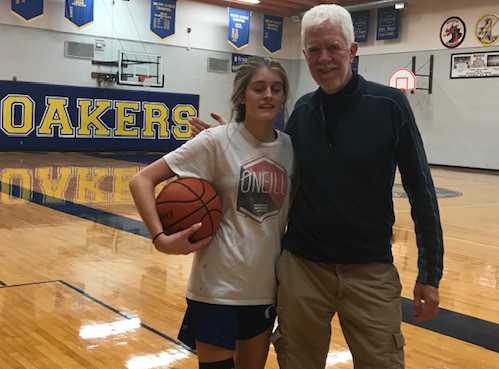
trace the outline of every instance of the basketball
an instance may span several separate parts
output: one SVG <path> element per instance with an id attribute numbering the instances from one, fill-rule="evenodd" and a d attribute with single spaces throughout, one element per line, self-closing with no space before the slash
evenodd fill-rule
<path id="1" fill-rule="evenodd" d="M 156 198 L 156 206 L 165 234 L 171 234 L 186 229 L 197 223 L 202 223 L 201 228 L 194 233 L 190 239 L 193 242 L 197 241 L 215 234 L 219 226 L 222 216 L 222 206 L 221 201 L 215 190 L 211 184 L 203 179 L 193 178 L 180 178 L 165 185 Z"/>

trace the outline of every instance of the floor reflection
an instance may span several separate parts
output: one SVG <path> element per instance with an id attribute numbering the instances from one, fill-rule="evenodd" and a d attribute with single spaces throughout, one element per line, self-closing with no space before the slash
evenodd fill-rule
<path id="1" fill-rule="evenodd" d="M 134 165 L 127 167 L 110 167 L 106 164 L 106 167 L 76 167 L 48 166 L 32 168 L 20 168 L 4 167 L 0 169 L 0 193 L 0 203 L 7 204 L 21 204 L 32 200 L 36 193 L 43 194 L 42 204 L 47 204 L 54 201 L 68 201 L 79 204 L 106 205 L 131 205 L 132 201 L 128 189 L 128 183 L 132 176 L 140 170 L 140 166 Z"/>
<path id="2" fill-rule="evenodd" d="M 169 350 L 156 354 L 143 355 L 139 356 L 135 356 L 128 360 L 126 364 L 126 369 L 151 369 L 168 368 L 185 360 L 189 358 L 191 354 L 187 350 L 181 349 L 169 349 Z"/>
<path id="3" fill-rule="evenodd" d="M 349 363 L 353 362 L 352 361 L 352 356 L 350 352 L 351 351 L 345 350 L 347 351 L 341 351 L 333 353 L 332 352 L 328 353 L 327 359 L 326 362 L 326 367 L 331 368 L 329 367 L 333 367 L 338 364 Z"/>
<path id="4" fill-rule="evenodd" d="M 122 335 L 129 332 L 133 332 L 141 326 L 141 320 L 138 318 L 134 318 L 130 319 L 125 319 L 116 321 L 109 323 L 102 323 L 88 324 L 81 326 L 79 334 L 81 338 L 86 339 L 90 339 L 107 338 L 111 336 L 115 336 Z"/>

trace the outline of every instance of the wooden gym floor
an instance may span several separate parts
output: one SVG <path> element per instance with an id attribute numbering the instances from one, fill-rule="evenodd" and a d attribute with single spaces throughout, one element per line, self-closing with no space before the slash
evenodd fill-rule
<path id="1" fill-rule="evenodd" d="M 1 153 L 0 157 L 0 369 L 57 369 L 125 368 L 130 369 L 173 368 L 198 368 L 195 355 L 179 344 L 175 338 L 185 308 L 184 292 L 192 256 L 167 256 L 154 250 L 132 204 L 127 182 L 143 164 L 153 160 L 155 155 L 59 153 Z M 397 219 L 395 230 L 393 251 L 403 284 L 404 332 L 406 339 L 406 368 L 411 369 L 498 369 L 499 363 L 499 173 L 462 172 L 435 167 L 432 171 L 438 191 L 445 239 L 445 274 L 441 286 L 441 311 L 437 320 L 421 327 L 412 323 L 410 301 L 416 273 L 416 249 L 409 204 L 396 184 L 394 192 Z M 351 359 L 336 318 L 333 322 L 334 342 L 330 349 L 327 368 L 352 368 Z M 272 351 L 266 368 L 278 368 Z"/>

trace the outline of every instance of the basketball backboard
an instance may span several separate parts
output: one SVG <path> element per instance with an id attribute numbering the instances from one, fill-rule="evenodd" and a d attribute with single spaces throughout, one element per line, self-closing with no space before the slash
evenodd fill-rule
<path id="1" fill-rule="evenodd" d="M 416 77 L 413 72 L 406 68 L 400 68 L 391 76 L 389 84 L 390 86 L 401 90 L 405 92 L 409 91 L 414 92 L 416 88 Z"/>
<path id="2" fill-rule="evenodd" d="M 118 68 L 118 84 L 127 85 L 153 87 L 164 87 L 163 61 L 161 55 L 134 52 L 130 51 L 119 51 Z"/>

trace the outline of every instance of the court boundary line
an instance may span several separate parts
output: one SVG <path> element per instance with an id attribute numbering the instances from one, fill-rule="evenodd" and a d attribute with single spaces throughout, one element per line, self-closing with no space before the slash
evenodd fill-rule
<path id="1" fill-rule="evenodd" d="M 10 288 L 27 286 L 45 284 L 56 283 L 59 281 L 57 280 L 46 280 L 48 281 L 44 281 L 30 282 L 17 284 L 11 285 L 5 284 L 2 286 L 0 286 L 0 289 L 5 289 Z"/>
<path id="2" fill-rule="evenodd" d="M 426 323 L 419 323 L 412 319 L 412 300 L 401 296 L 402 312 L 403 317 L 402 322 L 416 326 L 425 329 L 475 345 L 494 352 L 499 352 L 499 344 L 492 333 L 497 324 L 492 321 L 485 320 L 461 313 L 441 308 L 438 320 L 434 320 Z M 74 203 L 67 200 L 54 198 L 32 190 L 32 198 L 23 200 L 80 218 L 81 218 L 122 231 L 149 238 L 149 233 L 142 222 L 124 216 L 111 213 L 105 211 Z M 468 323 L 469 321 L 478 322 L 481 328 L 486 327 L 487 333 L 483 334 L 486 339 L 482 340 L 482 332 L 477 332 L 476 326 L 467 324 L 462 330 L 462 335 L 456 335 L 455 322 L 457 318 L 461 318 L 464 323 Z M 22 188 L 17 185 L 7 185 L 3 182 L 0 182 L 1 191 L 20 198 L 23 198 L 16 194 L 22 194 Z M 450 312 L 454 320 L 447 321 L 441 317 Z M 126 228 L 125 223 L 134 225 Z M 15 191 L 8 192 L 6 188 L 7 187 Z M 52 203 L 57 200 L 63 204 Z M 492 336 L 492 342 L 487 338 Z M 78 213 L 81 210 L 83 214 Z"/>
<path id="3" fill-rule="evenodd" d="M 129 320 L 133 318 L 131 317 L 108 304 L 100 300 L 86 292 L 80 288 L 73 285 L 63 280 L 58 280 L 56 281 L 75 291 L 79 293 L 88 299 L 100 305 Z M 186 345 L 180 341 L 171 337 L 168 335 L 156 329 L 145 323 L 141 319 L 140 325 L 147 330 L 161 337 L 166 340 L 179 346 L 196 355 L 196 352 Z"/>
<path id="4" fill-rule="evenodd" d="M 86 292 L 82 289 L 67 282 L 61 279 L 41 281 L 17 284 L 13 285 L 6 285 L 0 286 L 0 289 L 38 285 L 45 284 L 51 284 L 58 283 L 76 292 L 81 295 L 85 298 L 103 307 L 128 320 L 134 319 L 116 308 L 102 301 Z M 145 323 L 141 319 L 140 326 L 145 329 L 158 336 L 184 349 L 197 356 L 196 352 L 188 346 L 178 340 L 173 338 L 168 335 Z"/>
<path id="5" fill-rule="evenodd" d="M 401 298 L 402 312 L 402 322 L 437 333 L 447 337 L 451 337 L 460 341 L 475 345 L 499 354 L 499 342 L 494 332 L 499 330 L 499 325 L 493 322 L 439 307 L 438 317 L 433 320 L 425 322 L 417 322 L 413 317 L 413 300 Z M 454 323 L 459 320 L 460 324 L 457 330 Z"/>

